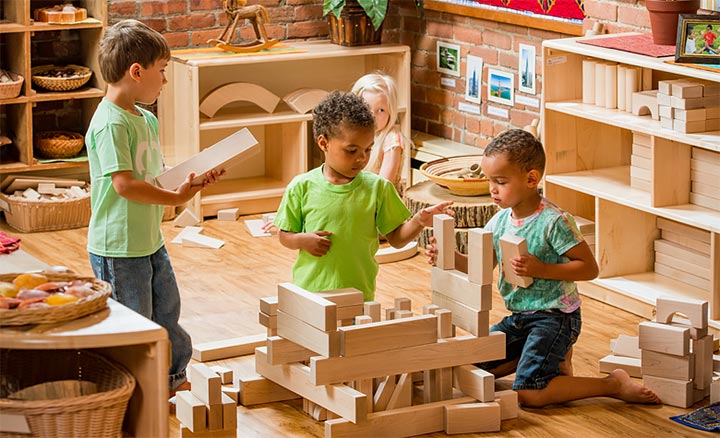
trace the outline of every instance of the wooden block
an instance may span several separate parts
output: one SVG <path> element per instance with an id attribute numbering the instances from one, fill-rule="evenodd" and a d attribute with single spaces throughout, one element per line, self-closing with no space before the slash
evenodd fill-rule
<path id="1" fill-rule="evenodd" d="M 684 80 L 676 80 L 671 85 L 671 95 L 676 96 L 682 98 L 694 98 L 703 97 L 703 84 L 694 81 Z"/>
<path id="2" fill-rule="evenodd" d="M 450 434 L 493 432 L 500 431 L 501 415 L 501 409 L 498 403 L 492 402 L 490 403 L 473 403 L 449 405 L 445 407 L 445 433 Z"/>
<path id="3" fill-rule="evenodd" d="M 699 339 L 691 341 L 691 345 L 695 358 L 694 389 L 705 389 L 709 387 L 712 381 L 713 367 L 713 335 L 709 335 Z"/>
<path id="4" fill-rule="evenodd" d="M 678 380 L 693 380 L 695 371 L 695 355 L 692 353 L 686 356 L 677 356 L 655 352 L 648 350 L 642 350 L 642 354 L 641 363 L 643 376 L 648 375 L 648 376 L 663 377 Z"/>
<path id="5" fill-rule="evenodd" d="M 687 225 L 683 224 L 660 217 L 657 217 L 657 227 L 664 231 L 669 231 L 686 236 L 688 238 L 710 244 L 710 231 L 700 229 Z"/>
<path id="6" fill-rule="evenodd" d="M 233 208 L 229 209 L 223 209 L 217 211 L 217 219 L 220 221 L 236 221 L 239 216 L 240 216 L 240 212 L 239 208 Z"/>
<path id="7" fill-rule="evenodd" d="M 262 312 L 274 317 L 277 313 L 277 306 L 278 300 L 277 296 L 271 296 L 267 297 L 260 298 L 260 302 L 259 309 Z"/>
<path id="8" fill-rule="evenodd" d="M 720 210 L 720 199 L 713 198 L 695 193 L 690 192 L 690 203 L 703 207 L 715 210 Z M 703 285 L 699 287 L 704 287 Z M 710 288 L 706 287 L 708 289 Z"/>
<path id="9" fill-rule="evenodd" d="M 661 237 L 662 239 L 676 244 L 683 247 L 699 252 L 709 257 L 710 253 L 710 244 L 695 240 L 681 234 L 665 230 L 661 230 Z M 677 261 L 681 259 L 673 258 Z M 656 253 L 656 256 L 661 253 Z"/>
<path id="10" fill-rule="evenodd" d="M 374 411 L 377 412 L 386 410 L 388 404 L 394 392 L 396 385 L 396 375 L 391 375 L 384 378 L 380 383 L 376 392 L 374 396 Z"/>
<path id="11" fill-rule="evenodd" d="M 224 241 L 204 235 L 197 233 L 199 234 L 192 234 L 183 236 L 182 241 L 183 246 L 190 247 L 204 248 L 219 249 L 224 245 Z"/>
<path id="12" fill-rule="evenodd" d="M 584 59 L 582 62 L 582 68 L 583 78 L 582 99 L 583 103 L 594 105 L 595 103 L 595 67 L 596 63 L 594 60 Z"/>
<path id="13" fill-rule="evenodd" d="M 720 192 L 714 187 L 708 184 L 704 184 L 696 181 L 691 181 L 691 192 L 711 198 L 716 199 L 714 200 L 720 199 Z"/>
<path id="14" fill-rule="evenodd" d="M 595 73 L 594 77 L 595 81 L 595 105 L 601 107 L 605 107 L 605 72 L 606 64 L 603 62 L 595 62 Z"/>
<path id="15" fill-rule="evenodd" d="M 174 219 L 173 224 L 176 227 L 188 227 L 196 225 L 200 223 L 200 220 L 193 214 L 191 210 L 186 208 Z M 197 233 L 193 233 L 195 234 L 199 233 L 199 230 Z"/>
<path id="16" fill-rule="evenodd" d="M 651 137 L 649 134 L 633 131 L 633 144 L 635 144 L 649 148 L 651 147 Z"/>
<path id="17" fill-rule="evenodd" d="M 198 234 L 204 229 L 203 227 L 187 226 L 176 236 L 176 237 L 171 240 L 172 243 L 181 244 L 182 244 L 182 239 L 187 235 L 194 234 Z"/>
<path id="18" fill-rule="evenodd" d="M 176 394 L 176 416 L 179 421 L 193 432 L 201 432 L 207 430 L 206 410 L 204 402 L 196 397 L 189 391 L 178 391 Z"/>
<path id="19" fill-rule="evenodd" d="M 689 329 L 676 327 L 650 322 L 641 322 L 639 325 L 639 348 L 678 356 L 687 356 L 689 353 Z"/>
<path id="20" fill-rule="evenodd" d="M 692 327 L 703 329 L 708 328 L 708 302 L 704 301 L 687 298 L 663 297 L 656 298 L 656 321 L 667 324 L 672 321 L 673 316 L 676 312 L 680 313 L 690 320 Z"/>
<path id="21" fill-rule="evenodd" d="M 375 301 L 372 301 L 363 303 L 364 314 L 370 316 L 373 322 L 379 322 L 381 319 L 381 304 Z"/>
<path id="22" fill-rule="evenodd" d="M 337 306 L 336 304 L 313 293 L 305 290 L 291 283 L 282 283 L 278 285 L 278 310 L 324 332 L 333 331 L 337 329 Z"/>
<path id="23" fill-rule="evenodd" d="M 452 371 L 453 386 L 468 396 L 472 397 L 481 402 L 492 402 L 496 397 L 494 388 L 495 386 L 495 378 L 491 373 L 470 364 L 453 367 Z"/>
<path id="24" fill-rule="evenodd" d="M 399 373 L 409 373 L 427 369 L 444 368 L 464 364 L 482 362 L 504 358 L 505 354 L 505 333 L 495 332 L 485 337 L 479 338 L 472 336 L 460 336 L 448 339 L 441 339 L 436 343 L 397 349 L 392 352 L 392 361 L 387 360 L 388 352 L 374 353 L 352 357 L 321 357 L 317 356 L 310 359 L 310 367 L 312 383 L 318 385 L 386 376 Z"/>
<path id="25" fill-rule="evenodd" d="M 226 396 L 230 397 L 234 401 L 236 405 L 239 403 L 240 397 L 240 388 L 236 387 L 232 387 L 224 386 L 221 389 L 222 393 Z"/>
<path id="26" fill-rule="evenodd" d="M 692 157 L 694 159 L 707 162 L 716 165 L 720 165 L 720 153 L 712 151 L 697 147 L 693 147 L 691 151 Z"/>
<path id="27" fill-rule="evenodd" d="M 319 354 L 327 357 L 334 356 L 338 356 L 340 352 L 340 336 L 338 330 L 327 331 L 323 331 L 291 315 L 287 314 L 283 310 L 278 310 L 278 317 L 277 321 L 278 329 L 278 335 Z M 279 309 L 282 309 L 282 298 L 279 302 Z"/>
<path id="28" fill-rule="evenodd" d="M 338 330 L 340 334 L 340 354 L 347 357 L 379 352 L 420 345 L 435 343 L 438 337 L 436 315 L 422 315 L 413 317 L 354 326 L 342 327 Z"/>
<path id="29" fill-rule="evenodd" d="M 716 119 L 720 118 L 720 105 L 717 105 L 715 101 L 711 104 L 714 106 L 708 106 L 708 102 L 706 100 L 706 105 L 705 109 L 706 119 Z"/>
<path id="30" fill-rule="evenodd" d="M 308 367 L 297 363 L 273 366 L 268 363 L 265 348 L 261 347 L 256 350 L 256 371 L 269 379 L 339 415 L 355 423 L 364 422 L 367 417 L 367 402 L 365 394 L 341 384 L 333 384 L 318 386 L 311 381 Z M 350 378 L 344 380 L 358 380 Z"/>
<path id="31" fill-rule="evenodd" d="M 221 380 L 221 384 L 231 384 L 233 381 L 233 371 L 226 367 L 218 365 L 209 367 L 219 376 Z"/>
<path id="32" fill-rule="evenodd" d="M 486 231 L 479 228 L 468 229 L 468 270 L 467 279 L 472 283 L 483 285 L 491 285 L 493 281 L 494 258 L 493 239 L 492 232 Z M 487 309 L 477 309 L 481 311 Z"/>
<path id="33" fill-rule="evenodd" d="M 405 297 L 399 297 L 394 299 L 394 308 L 397 310 L 404 310 L 411 311 L 412 303 L 410 299 Z"/>
<path id="34" fill-rule="evenodd" d="M 646 91 L 636 92 L 632 94 L 632 114 L 639 116 L 647 115 L 650 114 L 653 120 L 659 120 L 658 101 L 658 94 L 656 90 L 648 90 Z"/>
<path id="35" fill-rule="evenodd" d="M 221 378 L 207 365 L 200 363 L 189 365 L 189 376 L 191 383 L 191 393 L 206 405 L 221 404 Z"/>
<path id="36" fill-rule="evenodd" d="M 258 322 L 269 329 L 277 329 L 277 315 L 269 315 L 262 312 L 258 312 Z"/>
<path id="37" fill-rule="evenodd" d="M 238 382 L 239 394 L 239 401 L 241 405 L 248 406 L 296 399 L 301 397 L 299 395 L 289 390 L 262 376 L 244 376 L 239 378 Z"/>
<path id="38" fill-rule="evenodd" d="M 617 65 L 617 93 L 616 97 L 617 105 L 617 109 L 621 111 L 626 111 L 626 67 L 622 65 Z"/>
<path id="39" fill-rule="evenodd" d="M 638 178 L 631 178 L 631 187 L 636 189 L 641 190 L 648 192 L 650 192 L 652 188 L 651 186 L 651 182 L 650 181 Z"/>
<path id="40" fill-rule="evenodd" d="M 479 311 L 471 308 L 448 297 L 433 290 L 432 297 L 433 303 L 452 312 L 453 325 L 459 327 L 476 336 L 481 337 L 487 336 L 489 332 L 489 311 Z"/>
<path id="41" fill-rule="evenodd" d="M 677 120 L 673 120 L 672 129 L 679 132 L 684 133 L 693 133 L 702 132 L 706 131 L 706 125 L 705 120 L 693 121 L 692 122 L 679 120 L 675 119 Z"/>
<path id="42" fill-rule="evenodd" d="M 674 123 L 673 119 L 660 116 L 660 127 L 666 129 L 673 130 L 674 128 Z"/>
<path id="43" fill-rule="evenodd" d="M 308 88 L 300 88 L 289 93 L 282 98 L 288 105 L 291 108 L 295 111 L 301 114 L 307 113 L 311 110 L 322 100 L 327 96 L 328 91 L 320 89 Z"/>
<path id="44" fill-rule="evenodd" d="M 612 350 L 614 355 L 617 356 L 628 357 L 640 359 L 641 357 L 641 351 L 638 344 L 638 337 L 634 337 L 620 334 L 614 347 Z"/>
<path id="45" fill-rule="evenodd" d="M 355 325 L 359 325 L 368 324 L 373 322 L 371 317 L 367 315 L 360 315 L 355 317 L 354 323 Z"/>
<path id="46" fill-rule="evenodd" d="M 707 255 L 680 245 L 662 239 L 654 240 L 654 248 L 656 252 L 668 255 L 674 258 L 684 260 L 690 263 L 709 268 L 710 264 L 710 259 Z"/>
<path id="47" fill-rule="evenodd" d="M 604 71 L 605 73 L 605 108 L 612 109 L 617 108 L 617 64 L 612 63 L 608 63 L 605 67 Z"/>
<path id="48" fill-rule="evenodd" d="M 639 168 L 631 165 L 630 170 L 630 174 L 632 178 L 634 178 L 647 181 L 651 181 L 652 179 L 652 171 L 644 169 Z"/>
<path id="49" fill-rule="evenodd" d="M 650 159 L 635 155 L 631 155 L 631 166 L 646 170 L 651 170 L 651 161 Z"/>
<path id="50" fill-rule="evenodd" d="M 436 240 L 437 255 L 436 260 L 436 266 L 441 269 L 455 269 L 454 261 L 455 253 L 455 244 L 454 221 L 454 217 L 444 214 L 433 216 L 433 234 Z"/>
<path id="51" fill-rule="evenodd" d="M 672 86 L 672 82 L 676 81 L 674 80 L 661 80 L 663 81 L 658 81 L 658 93 L 661 93 L 667 95 L 671 95 Z"/>
<path id="52" fill-rule="evenodd" d="M 519 415 L 519 411 L 518 392 L 512 390 L 495 391 L 496 398 L 494 401 L 500 405 L 501 411 L 501 420 L 517 418 Z"/>
<path id="53" fill-rule="evenodd" d="M 244 82 L 234 82 L 217 87 L 208 93 L 202 100 L 199 106 L 199 111 L 204 115 L 211 118 L 215 115 L 217 111 L 226 105 L 238 101 L 243 101 L 252 103 L 258 106 L 268 113 L 272 113 L 280 101 L 279 97 L 260 85 Z"/>
<path id="54" fill-rule="evenodd" d="M 492 306 L 492 283 L 487 283 L 483 285 L 475 282 L 471 282 L 468 275 L 456 270 L 443 270 L 436 267 L 431 267 L 431 289 L 444 295 L 475 310 L 491 310 Z"/>
<path id="55" fill-rule="evenodd" d="M 642 377 L 641 366 L 641 360 L 637 358 L 617 356 L 613 355 L 608 355 L 600 359 L 599 364 L 599 372 L 604 373 L 609 373 L 616 369 L 623 369 L 632 377 Z"/>
<path id="56" fill-rule="evenodd" d="M 719 402 L 720 402 L 720 380 L 719 380 L 712 382 L 710 390 L 710 403 L 713 404 Z"/>
<path id="57" fill-rule="evenodd" d="M 692 327 L 690 321 L 684 318 L 681 318 L 676 315 L 673 320 L 669 325 L 676 327 L 684 328 L 688 328 L 690 332 L 690 340 L 699 339 L 707 336 L 708 332 L 708 328 L 699 329 Z M 691 344 L 692 347 L 692 341 Z"/>
<path id="58" fill-rule="evenodd" d="M 347 288 L 343 289 L 338 289 L 333 291 L 317 292 L 315 295 L 336 304 L 338 308 L 343 307 L 348 307 L 352 306 L 363 305 L 364 296 L 362 292 L 353 288 Z M 342 317 L 337 319 L 343 319 Z"/>
<path id="59" fill-rule="evenodd" d="M 197 361 L 204 362 L 251 354 L 253 353 L 255 348 L 265 345 L 266 335 L 264 334 L 229 339 L 198 344 L 193 346 L 193 351 L 192 358 Z"/>
<path id="60" fill-rule="evenodd" d="M 395 386 L 395 388 L 387 404 L 386 410 L 392 410 L 407 407 L 412 405 L 412 394 L 413 390 L 412 379 L 409 373 L 401 374 Z"/>
<path id="61" fill-rule="evenodd" d="M 438 338 L 447 338 L 454 337 L 454 332 L 452 322 L 452 312 L 446 309 L 437 309 L 434 314 L 437 318 L 438 334 Z"/>
<path id="62" fill-rule="evenodd" d="M 676 109 L 670 106 L 663 105 L 659 105 L 659 113 L 661 120 L 664 118 L 671 119 L 675 118 L 674 117 L 674 110 Z"/>
<path id="63" fill-rule="evenodd" d="M 686 109 L 681 109 L 675 108 L 673 112 L 674 116 L 674 119 L 689 122 L 706 120 L 706 108 Z"/>
<path id="64" fill-rule="evenodd" d="M 407 259 L 412 257 L 418 253 L 418 246 L 416 241 L 411 241 L 401 248 L 395 248 L 391 246 L 385 247 L 378 249 L 374 257 L 378 264 L 390 263 Z"/>
<path id="65" fill-rule="evenodd" d="M 262 230 L 265 224 L 262 220 L 258 219 L 249 219 L 244 221 L 245 227 L 252 237 L 268 237 L 273 234 L 268 231 Z"/>
<path id="66" fill-rule="evenodd" d="M 643 376 L 643 385 L 654 392 L 659 397 L 663 404 L 684 408 L 688 407 L 692 404 L 693 396 L 693 392 L 692 381 L 683 381 L 651 376 Z"/>
<path id="67" fill-rule="evenodd" d="M 652 156 L 652 151 L 650 147 L 633 143 L 632 146 L 632 154 L 635 155 L 640 156 L 644 158 L 650 159 Z"/>
<path id="68" fill-rule="evenodd" d="M 670 105 L 675 108 L 688 110 L 693 109 L 703 108 L 705 105 L 704 98 L 701 97 L 697 98 L 680 98 L 676 96 L 670 96 Z"/>
<path id="69" fill-rule="evenodd" d="M 720 165 L 706 161 L 695 159 L 693 158 L 690 160 L 691 170 L 695 170 L 709 174 L 716 177 L 720 177 Z"/>
<path id="70" fill-rule="evenodd" d="M 533 279 L 531 277 L 519 276 L 512 271 L 510 259 L 528 254 L 527 243 L 523 237 L 507 234 L 500 238 L 500 245 L 502 257 L 502 271 L 506 281 L 511 284 L 514 285 L 527 288 L 533 283 Z"/>
<path id="71" fill-rule="evenodd" d="M 343 326 L 347 325 L 351 325 L 355 318 L 363 315 L 363 307 L 362 303 L 357 305 L 340 307 L 337 308 L 337 317 L 339 321 L 349 321 L 348 324 L 343 324 Z"/>
<path id="72" fill-rule="evenodd" d="M 673 267 L 656 262 L 654 265 L 654 270 L 656 274 L 659 274 L 678 281 L 689 284 L 696 287 L 704 289 L 711 289 L 710 281 L 701 277 L 687 273 L 681 270 L 673 268 Z"/>
<path id="73" fill-rule="evenodd" d="M 159 175 L 156 180 L 161 187 L 172 190 L 182 184 L 187 178 L 190 173 L 195 173 L 195 177 L 192 182 L 193 186 L 201 184 L 207 173 L 213 170 L 220 171 L 231 167 L 260 153 L 261 149 L 257 141 L 246 127 L 240 130 L 196 154 Z"/>
<path id="74" fill-rule="evenodd" d="M 437 312 L 436 311 L 440 309 L 440 307 L 434 304 L 429 304 L 424 306 L 423 307 L 423 314 L 434 314 Z"/>
<path id="75" fill-rule="evenodd" d="M 208 430 L 210 431 L 223 430 L 223 403 L 219 403 L 215 404 L 206 405 L 207 414 L 208 422 Z M 222 396 L 222 392 L 220 395 Z"/>
<path id="76" fill-rule="evenodd" d="M 393 319 L 396 319 L 409 318 L 413 317 L 413 313 L 411 311 L 407 310 L 396 310 L 393 315 Z"/>
<path id="77" fill-rule="evenodd" d="M 237 430 L 228 430 L 224 431 L 220 430 L 197 432 L 193 432 L 182 424 L 180 424 L 180 437 L 183 438 L 236 438 L 237 434 Z"/>

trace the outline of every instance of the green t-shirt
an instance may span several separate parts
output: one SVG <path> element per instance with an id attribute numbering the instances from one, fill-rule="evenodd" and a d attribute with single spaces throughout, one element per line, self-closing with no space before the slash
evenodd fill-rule
<path id="1" fill-rule="evenodd" d="M 151 112 L 138 108 L 142 115 L 133 115 L 104 98 L 94 113 L 86 136 L 91 180 L 91 206 L 92 214 L 88 231 L 88 252 L 107 257 L 140 257 L 154 254 L 164 243 L 160 228 L 164 206 L 141 203 L 129 200 L 117 194 L 112 184 L 112 173 L 120 171 L 132 171 L 133 178 L 155 184 L 155 178 L 164 168 L 158 136 L 158 121 Z"/>
<path id="2" fill-rule="evenodd" d="M 333 185 L 322 175 L 322 166 L 295 177 L 287 187 L 278 210 L 274 223 L 281 230 L 298 233 L 321 231 L 328 231 L 333 234 L 329 237 L 331 243 L 329 251 L 323 257 L 316 257 L 304 251 L 300 251 L 293 269 L 293 283 L 309 291 L 318 292 L 352 287 L 362 291 L 366 301 L 373 300 L 378 266 L 374 256 L 379 246 L 378 231 L 384 235 L 394 230 L 408 219 L 411 214 L 401 200 L 392 184 L 383 178 L 364 170 L 350 183 L 342 185 Z"/>
<path id="3" fill-rule="evenodd" d="M 572 312 L 580 306 L 581 302 L 575 282 L 535 278 L 528 288 L 512 285 L 505 281 L 502 264 L 502 254 L 498 239 L 507 233 L 526 238 L 528 252 L 547 264 L 556 264 L 565 263 L 570 260 L 563 254 L 581 242 L 583 238 L 571 215 L 549 201 L 543 198 L 537 211 L 529 217 L 519 220 L 512 219 L 510 208 L 504 209 L 495 214 L 483 229 L 493 232 L 493 244 L 500 266 L 498 288 L 508 310 L 515 312 L 526 312 L 553 309 L 558 309 L 565 312 Z"/>

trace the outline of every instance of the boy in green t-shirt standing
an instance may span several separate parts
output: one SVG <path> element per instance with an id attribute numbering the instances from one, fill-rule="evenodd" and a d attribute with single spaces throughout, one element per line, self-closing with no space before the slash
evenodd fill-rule
<path id="1" fill-rule="evenodd" d="M 314 135 L 320 148 L 325 153 L 325 161 L 322 166 L 294 178 L 285 191 L 274 223 L 279 229 L 279 240 L 284 247 L 300 251 L 293 269 L 293 283 L 307 290 L 315 292 L 351 287 L 363 291 L 365 301 L 373 300 L 378 266 L 374 256 L 379 246 L 378 232 L 382 234 L 393 247 L 400 248 L 410 242 L 427 226 L 432 225 L 433 215 L 450 212 L 447 208 L 453 202 L 445 202 L 423 210 L 412 217 L 390 181 L 362 169 L 367 165 L 373 145 L 375 121 L 371 110 L 363 99 L 350 93 L 333 92 L 314 108 Z"/>
<path id="2" fill-rule="evenodd" d="M 219 175 L 214 171 L 206 175 L 202 185 L 191 186 L 192 174 L 174 192 L 155 185 L 155 179 L 164 169 L 158 137 L 158 121 L 152 113 L 138 107 L 135 103 L 151 103 L 156 100 L 166 80 L 164 70 L 170 58 L 170 49 L 162 36 L 139 21 L 124 20 L 107 29 L 99 47 L 99 62 L 102 75 L 107 83 L 107 92 L 93 116 L 86 137 L 90 169 L 92 214 L 88 231 L 88 252 L 95 277 L 109 282 L 113 288 L 113 298 L 167 329 L 172 348 L 172 358 L 169 373 L 169 388 L 171 392 L 186 382 L 186 367 L 192 355 L 191 336 L 179 325 L 180 297 L 177 284 L 160 229 L 164 205 L 179 205 L 188 201 L 207 184 L 214 183 Z"/>

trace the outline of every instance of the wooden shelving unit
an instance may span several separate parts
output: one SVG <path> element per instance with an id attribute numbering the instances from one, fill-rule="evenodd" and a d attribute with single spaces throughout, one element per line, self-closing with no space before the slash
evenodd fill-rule
<path id="1" fill-rule="evenodd" d="M 39 163 L 33 151 L 33 132 L 44 130 L 65 130 L 85 133 L 93 113 L 104 94 L 105 85 L 100 73 L 97 55 L 97 47 L 107 23 L 107 0 L 82 0 L 73 2 L 74 6 L 86 8 L 88 12 L 88 19 L 74 24 L 57 24 L 37 23 L 32 20 L 34 9 L 50 6 L 50 2 L 38 0 L 0 0 L 0 67 L 22 75 L 25 80 L 19 97 L 10 99 L 0 99 L 0 133 L 13 139 L 13 144 L 0 149 L 0 174 L 24 172 L 33 173 L 44 173 L 48 171 L 87 174 L 87 162 L 67 162 Z M 94 72 L 89 82 L 80 89 L 64 92 L 51 92 L 32 86 L 31 71 L 33 67 L 52 63 L 57 65 L 76 64 L 88 67 Z M 41 50 L 44 41 L 46 47 L 53 38 L 70 41 L 62 46 L 73 48 L 64 52 Z M 43 115 L 51 112 L 80 114 L 72 117 L 56 117 L 53 121 Z"/>
<path id="2" fill-rule="evenodd" d="M 210 118 L 200 114 L 199 106 L 205 96 L 217 87 L 235 82 L 245 82 L 261 86 L 281 98 L 300 88 L 349 91 L 356 80 L 363 75 L 379 70 L 394 78 L 398 87 L 399 122 L 404 133 L 410 138 L 410 52 L 407 46 L 391 45 L 344 47 L 324 41 L 288 43 L 297 51 L 285 53 L 222 57 L 207 59 L 182 59 L 174 55 L 167 69 L 168 84 L 161 95 L 158 104 L 163 155 L 169 165 L 174 165 L 240 129 L 247 127 L 258 140 L 263 150 L 262 154 L 229 170 L 221 182 L 201 192 L 191 204 L 192 211 L 203 216 L 214 216 L 219 209 L 238 207 L 243 215 L 276 210 L 286 186 L 294 176 L 320 164 L 322 160 L 312 135 L 312 115 L 296 113 L 281 100 L 273 112 L 269 113 L 249 102 L 231 103 Z M 409 173 L 409 150 L 405 173 Z"/>
<path id="3" fill-rule="evenodd" d="M 669 58 L 655 58 L 578 43 L 576 38 L 547 41 L 543 42 L 543 140 L 547 154 L 545 190 L 548 197 L 573 214 L 596 221 L 596 251 L 600 272 L 596 280 L 579 284 L 581 293 L 648 318 L 653 318 L 656 298 L 663 295 L 700 299 L 710 301 L 710 327 L 720 331 L 720 211 L 690 204 L 690 158 L 693 147 L 709 151 L 720 157 L 720 131 L 686 134 L 663 128 L 649 116 L 635 116 L 628 112 L 603 108 L 582 103 L 582 60 L 589 59 L 612 61 L 651 70 L 654 90 L 658 81 L 685 77 L 720 82 L 720 74 L 665 62 Z M 710 289 L 700 288 L 681 280 L 656 273 L 654 242 L 662 237 L 657 218 L 662 218 L 702 230 L 710 239 Z M 633 137 L 635 133 L 650 135 L 652 163 L 650 192 L 631 187 L 630 174 Z"/>

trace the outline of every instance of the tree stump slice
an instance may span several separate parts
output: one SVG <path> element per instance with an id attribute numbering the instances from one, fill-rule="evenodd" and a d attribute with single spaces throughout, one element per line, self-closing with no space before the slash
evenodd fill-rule
<path id="1" fill-rule="evenodd" d="M 432 181 L 423 181 L 408 188 L 404 194 L 404 201 L 410 211 L 414 214 L 423 209 L 445 201 L 454 201 L 451 207 L 455 212 L 455 228 L 468 228 L 483 227 L 489 220 L 499 209 L 493 202 L 491 196 L 461 196 L 450 194 L 447 190 L 440 187 Z M 425 243 L 419 242 L 423 248 Z"/>

